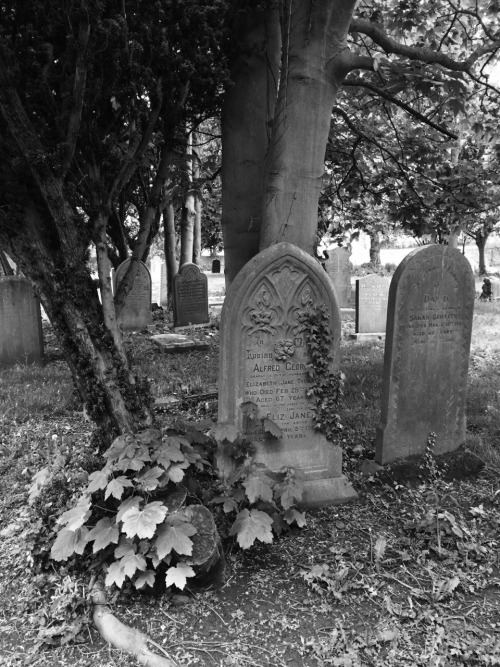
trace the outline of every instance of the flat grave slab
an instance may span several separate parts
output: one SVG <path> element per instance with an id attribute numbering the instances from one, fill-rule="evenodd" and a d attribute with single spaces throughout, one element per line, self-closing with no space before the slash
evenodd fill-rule
<path id="1" fill-rule="evenodd" d="M 176 332 L 175 334 L 158 334 L 151 336 L 151 340 L 165 352 L 178 352 L 194 350 L 205 350 L 209 349 L 209 344 L 205 342 L 196 341 Z"/>

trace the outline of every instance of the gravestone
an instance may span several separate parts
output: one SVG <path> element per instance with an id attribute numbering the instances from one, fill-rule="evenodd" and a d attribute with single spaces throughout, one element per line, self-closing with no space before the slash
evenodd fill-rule
<path id="1" fill-rule="evenodd" d="M 155 304 L 160 305 L 161 301 L 161 278 L 162 260 L 160 256 L 155 256 L 151 258 L 148 268 L 150 272 L 152 285 L 151 296 L 152 303 Z"/>
<path id="2" fill-rule="evenodd" d="M 348 308 L 352 307 L 352 297 L 351 274 L 352 266 L 349 259 L 350 253 L 347 248 L 338 248 L 328 250 L 328 258 L 325 263 L 325 268 L 334 285 L 337 296 L 338 303 L 340 308 Z"/>
<path id="3" fill-rule="evenodd" d="M 385 351 L 381 422 L 376 438 L 376 461 L 381 464 L 400 458 L 424 454 L 430 432 L 436 433 L 435 453 L 440 454 L 456 449 L 463 443 L 465 436 L 466 391 L 475 293 L 474 276 L 468 260 L 457 250 L 443 245 L 434 245 L 413 251 L 398 266 L 390 285 Z"/>
<path id="4" fill-rule="evenodd" d="M 492 298 L 493 300 L 500 299 L 500 281 L 498 278 L 494 277 L 490 277 L 492 294 Z"/>
<path id="5" fill-rule="evenodd" d="M 40 304 L 34 294 L 30 283 L 26 278 L 19 276 L 0 277 L 0 366 L 9 366 L 18 363 L 43 364 L 43 343 Z"/>
<path id="6" fill-rule="evenodd" d="M 356 494 L 342 473 L 342 449 L 329 442 L 314 426 L 313 399 L 307 396 L 312 387 L 307 370 L 309 357 L 306 346 L 304 314 L 312 307 L 325 305 L 329 318 L 333 340 L 331 369 L 338 369 L 341 326 L 338 304 L 331 282 L 319 263 L 302 250 L 288 243 L 280 243 L 266 249 L 245 265 L 229 288 L 221 315 L 220 353 L 219 428 L 220 433 L 238 433 L 256 443 L 255 460 L 274 474 L 286 467 L 294 468 L 304 476 L 304 492 L 302 504 L 308 507 L 342 503 L 355 498 Z M 233 469 L 233 460 L 226 456 L 223 442 L 219 446 L 218 465 L 223 478 L 229 476 Z M 272 439 L 265 430 L 266 418 L 281 428 L 281 435 Z"/>
<path id="7" fill-rule="evenodd" d="M 215 274 L 218 273 L 216 274 L 220 273 L 221 269 L 221 263 L 219 259 L 214 259 L 212 262 L 212 267 L 211 272 Z"/>
<path id="8" fill-rule="evenodd" d="M 390 278 L 379 276 L 375 274 L 371 274 L 356 280 L 356 301 L 355 332 L 359 341 L 365 338 L 385 336 L 386 328 L 388 298 L 390 283 Z"/>
<path id="9" fill-rule="evenodd" d="M 169 305 L 168 293 L 167 270 L 166 262 L 162 262 L 161 267 L 160 293 L 160 300 L 159 305 L 165 308 Z"/>
<path id="10" fill-rule="evenodd" d="M 174 328 L 196 325 L 205 324 L 209 323 L 208 302 L 208 283 L 206 275 L 202 272 L 198 266 L 192 263 L 186 263 L 181 266 L 178 274 L 174 277 L 173 288 Z"/>
<path id="11" fill-rule="evenodd" d="M 152 297 L 152 289 L 150 272 L 144 263 L 140 262 L 137 274 L 132 287 L 126 298 L 124 305 L 118 317 L 118 322 L 124 330 L 138 331 L 152 323 L 151 307 Z M 114 276 L 114 292 L 116 293 L 119 285 L 125 275 L 131 260 L 127 259 L 119 265 Z"/>

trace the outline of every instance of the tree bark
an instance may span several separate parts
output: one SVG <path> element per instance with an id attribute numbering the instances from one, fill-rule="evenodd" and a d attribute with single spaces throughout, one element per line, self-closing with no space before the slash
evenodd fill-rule
<path id="1" fill-rule="evenodd" d="M 278 9 L 265 11 L 252 10 L 240 17 L 233 31 L 235 54 L 231 68 L 231 81 L 226 87 L 221 115 L 222 137 L 222 227 L 224 243 L 226 286 L 230 284 L 240 270 L 259 250 L 262 207 L 263 182 L 262 177 L 264 161 L 269 141 L 269 125 L 274 113 L 279 67 L 281 40 Z"/>
<path id="2" fill-rule="evenodd" d="M 175 215 L 173 202 L 169 201 L 163 212 L 164 232 L 164 250 L 167 274 L 167 285 L 168 301 L 170 305 L 172 299 L 173 279 L 178 271 L 178 263 L 176 255 Z"/>
<path id="3" fill-rule="evenodd" d="M 377 267 L 381 265 L 381 253 L 380 255 L 381 248 L 381 244 L 380 239 L 379 232 L 375 231 L 369 233 L 370 241 L 370 251 L 369 249 L 370 262 L 373 266 L 377 266 Z"/>
<path id="4" fill-rule="evenodd" d="M 479 275 L 486 275 L 487 271 L 485 257 L 485 253 L 486 243 L 489 235 L 478 232 L 475 235 L 475 242 L 478 248 L 479 258 Z"/>
<path id="5" fill-rule="evenodd" d="M 202 201 L 199 190 L 197 186 L 194 196 L 194 207 L 195 211 L 194 218 L 193 258 L 193 262 L 199 266 L 201 262 L 202 242 L 201 233 Z M 200 159 L 197 151 L 193 151 L 193 157 L 194 161 L 193 168 L 193 177 L 195 182 L 198 182 L 200 177 Z"/>
<path id="6" fill-rule="evenodd" d="M 193 263 L 194 242 L 195 210 L 195 199 L 192 187 L 193 175 L 193 166 L 192 161 L 193 157 L 192 144 L 192 134 L 189 133 L 187 141 L 186 153 L 187 159 L 187 191 L 181 213 L 181 238 L 180 261 L 180 266 L 186 263 Z"/>

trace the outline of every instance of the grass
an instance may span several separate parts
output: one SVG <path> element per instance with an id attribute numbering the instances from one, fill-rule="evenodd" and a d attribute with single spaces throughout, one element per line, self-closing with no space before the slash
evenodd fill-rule
<path id="1" fill-rule="evenodd" d="M 500 471 L 499 457 L 500 403 L 499 342 L 500 304 L 476 302 L 468 392 L 468 445 L 487 463 L 481 473 L 440 482 L 423 466 L 411 483 L 396 474 L 379 477 L 361 472 L 362 462 L 373 455 L 373 440 L 379 417 L 384 345 L 357 344 L 349 339 L 353 320 L 344 319 L 341 361 L 347 380 L 342 416 L 346 471 L 360 495 L 357 503 L 309 512 L 307 526 L 275 541 L 241 552 L 231 538 L 224 537 L 229 573 L 222 589 L 186 595 L 150 596 L 124 593 L 114 601 L 114 611 L 122 621 L 146 632 L 184 667 L 246 665 L 289 667 L 423 665 L 441 666 L 497 664 L 500 651 L 498 618 Z M 103 667 L 134 664 L 131 659 L 105 645 L 90 625 L 83 625 L 79 645 L 57 645 L 34 651 L 39 633 L 57 627 L 58 618 L 80 619 L 89 609 L 86 599 L 86 577 L 55 569 L 35 575 L 30 569 L 24 534 L 36 519 L 27 506 L 27 492 L 33 475 L 65 447 L 84 451 L 92 429 L 73 399 L 71 378 L 49 335 L 48 364 L 43 369 L 20 367 L 0 371 L 0 659 L 5 667 L 62 665 Z M 192 334 L 208 341 L 209 351 L 170 355 L 159 352 L 147 337 L 136 334 L 127 336 L 127 346 L 141 373 L 150 378 L 154 398 L 175 392 L 181 400 L 217 386 L 218 360 L 218 332 L 212 328 L 207 336 L 198 329 Z M 216 417 L 213 404 L 185 402 L 173 413 L 158 413 L 158 421 L 165 426 L 181 411 L 183 418 Z M 50 602 L 40 598 L 41 578 L 50 583 Z M 158 332 L 165 330 L 165 323 L 157 319 Z"/>

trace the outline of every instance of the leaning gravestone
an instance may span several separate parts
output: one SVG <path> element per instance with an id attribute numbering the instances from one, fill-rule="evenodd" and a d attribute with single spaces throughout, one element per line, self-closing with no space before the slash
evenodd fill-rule
<path id="1" fill-rule="evenodd" d="M 16 276 L 7 276 L 0 278 L 0 366 L 9 366 L 18 363 L 43 364 L 43 343 L 40 305 L 27 278 Z"/>
<path id="2" fill-rule="evenodd" d="M 379 276 L 375 274 L 371 274 L 356 280 L 356 304 L 355 333 L 358 340 L 362 340 L 366 338 L 385 336 L 390 278 Z"/>
<path id="3" fill-rule="evenodd" d="M 140 262 L 138 272 L 136 276 L 132 287 L 126 298 L 124 305 L 118 317 L 118 322 L 124 330 L 139 331 L 152 323 L 151 307 L 152 295 L 152 288 L 150 272 L 144 263 Z M 119 265 L 114 276 L 114 290 L 116 294 L 118 288 L 125 275 L 131 260 L 127 259 Z"/>
<path id="4" fill-rule="evenodd" d="M 325 305 L 329 318 L 333 340 L 331 369 L 338 369 L 341 325 L 336 296 L 330 281 L 319 263 L 302 250 L 288 243 L 280 243 L 266 249 L 245 265 L 228 290 L 221 316 L 219 415 L 218 433 L 238 434 L 256 444 L 255 460 L 273 473 L 290 466 L 304 475 L 303 506 L 317 506 L 342 503 L 355 498 L 356 494 L 342 473 L 342 449 L 329 442 L 314 426 L 313 400 L 306 395 L 312 388 L 307 369 L 308 360 L 303 315 L 312 307 Z M 232 460 L 225 452 L 225 442 L 220 442 L 218 464 L 222 477 L 228 477 L 234 468 Z M 276 424 L 282 432 L 276 437 L 270 438 L 266 428 L 270 429 Z"/>
<path id="5" fill-rule="evenodd" d="M 340 308 L 348 308 L 352 307 L 352 297 L 351 274 L 352 265 L 349 259 L 350 255 L 349 251 L 345 248 L 336 248 L 332 250 L 328 250 L 328 258 L 325 263 L 325 268 L 334 285 L 337 296 L 338 303 Z"/>
<path id="6" fill-rule="evenodd" d="M 173 288 L 174 328 L 196 325 L 205 324 L 209 323 L 208 302 L 208 283 L 206 275 L 202 272 L 198 266 L 192 263 L 186 263 L 181 266 L 178 274 L 174 277 Z"/>
<path id="7" fill-rule="evenodd" d="M 464 441 L 467 378 L 475 293 L 474 276 L 468 260 L 457 250 L 443 245 L 436 245 L 412 251 L 399 265 L 393 277 L 390 288 L 385 349 L 381 423 L 376 436 L 376 460 L 380 465 L 396 459 L 424 453 L 430 432 L 436 435 L 435 453 L 439 454 L 457 449 Z"/>

